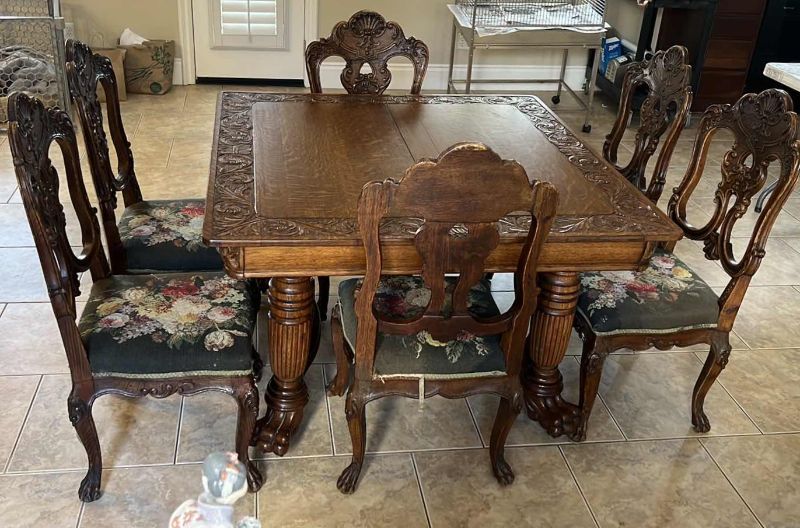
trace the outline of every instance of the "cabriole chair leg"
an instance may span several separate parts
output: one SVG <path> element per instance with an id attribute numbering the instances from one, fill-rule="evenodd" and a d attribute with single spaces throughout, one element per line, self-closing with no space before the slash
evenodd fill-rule
<path id="1" fill-rule="evenodd" d="M 77 433 L 85 449 L 88 460 L 88 471 L 80 485 L 78 494 L 81 501 L 86 502 L 92 502 L 100 498 L 101 494 L 102 456 L 96 428 L 92 415 L 92 403 L 84 401 L 73 393 L 68 399 L 68 410 L 69 418 Z"/>
<path id="2" fill-rule="evenodd" d="M 248 487 L 251 492 L 257 492 L 263 484 L 263 478 L 254 461 L 250 460 L 249 449 L 254 436 L 259 406 L 259 394 L 253 378 L 240 384 L 234 389 L 234 396 L 237 400 L 238 412 L 236 435 L 236 449 L 239 459 L 247 469 Z"/>

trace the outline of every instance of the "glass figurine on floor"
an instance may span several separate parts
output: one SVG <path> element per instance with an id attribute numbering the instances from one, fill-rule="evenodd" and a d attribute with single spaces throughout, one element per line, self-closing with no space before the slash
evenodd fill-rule
<path id="1" fill-rule="evenodd" d="M 234 504 L 247 493 L 247 472 L 243 463 L 239 461 L 236 453 L 228 452 L 214 452 L 206 458 L 202 466 L 202 482 L 205 491 L 195 500 L 188 500 L 179 506 L 171 516 L 168 528 L 261 528 L 261 523 L 253 517 L 245 517 L 235 524 L 233 520 Z"/>

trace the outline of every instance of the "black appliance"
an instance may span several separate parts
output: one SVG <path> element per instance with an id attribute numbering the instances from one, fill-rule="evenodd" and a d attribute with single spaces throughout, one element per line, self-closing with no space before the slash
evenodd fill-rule
<path id="1" fill-rule="evenodd" d="M 773 80 L 766 77 L 763 73 L 765 65 L 769 62 L 800 62 L 800 0 L 768 0 L 756 47 L 754 51 L 747 79 L 747 92 L 759 92 L 767 88 L 776 87 L 789 91 L 795 103 L 795 108 L 800 108 L 800 94 Z"/>

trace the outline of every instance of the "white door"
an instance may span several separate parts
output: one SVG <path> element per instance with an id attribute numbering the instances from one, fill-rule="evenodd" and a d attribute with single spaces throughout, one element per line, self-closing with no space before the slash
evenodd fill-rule
<path id="1" fill-rule="evenodd" d="M 303 79 L 304 69 L 304 0 L 192 0 L 194 34 L 196 77 L 201 78 L 295 79 Z"/>

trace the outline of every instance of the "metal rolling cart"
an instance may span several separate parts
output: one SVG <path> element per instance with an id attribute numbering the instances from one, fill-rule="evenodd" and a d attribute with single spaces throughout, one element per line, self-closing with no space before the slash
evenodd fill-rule
<path id="1" fill-rule="evenodd" d="M 464 93 L 470 93 L 473 84 L 502 83 L 558 83 L 557 93 L 552 99 L 553 104 L 559 104 L 563 88 L 575 97 L 586 110 L 583 132 L 591 132 L 591 116 L 594 100 L 594 91 L 599 64 L 599 55 L 607 27 L 605 20 L 606 0 L 458 0 L 448 6 L 453 16 L 453 26 L 448 81 L 448 93 L 458 93 L 457 84 L 464 84 Z M 473 79 L 474 50 L 493 48 L 516 49 L 562 49 L 563 53 L 559 79 Z M 595 57 L 585 87 L 589 99 L 586 103 L 565 81 L 569 49 L 595 50 Z M 455 60 L 458 34 L 465 40 L 467 48 L 467 61 L 465 79 L 454 79 Z"/>
<path id="2" fill-rule="evenodd" d="M 69 111 L 69 98 L 65 73 L 64 44 L 64 20 L 60 15 L 59 0 L 2 0 L 0 4 L 0 129 L 5 129 L 7 125 L 7 99 L 13 92 L 20 91 L 41 99 L 46 106 L 56 106 Z"/>

